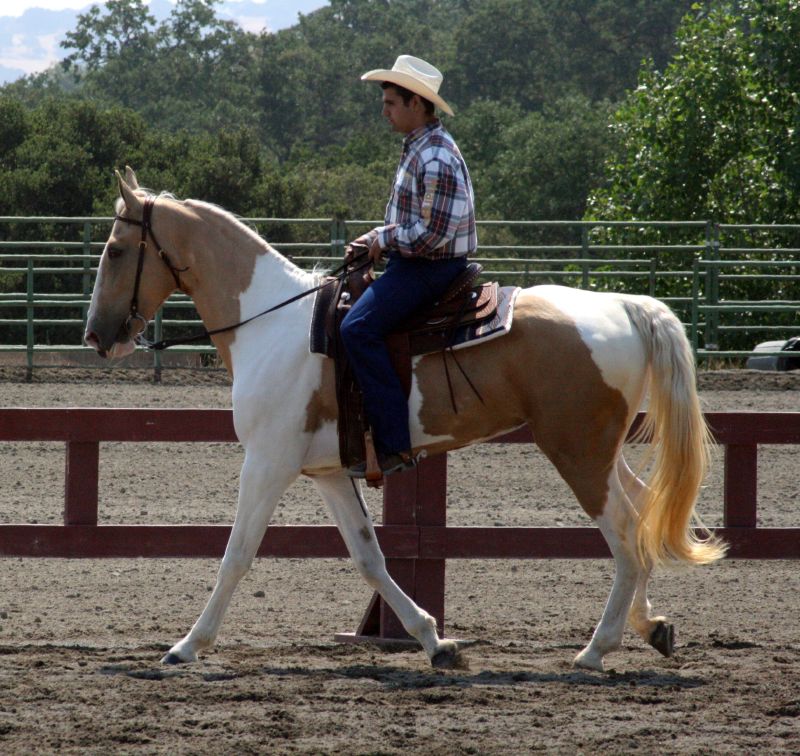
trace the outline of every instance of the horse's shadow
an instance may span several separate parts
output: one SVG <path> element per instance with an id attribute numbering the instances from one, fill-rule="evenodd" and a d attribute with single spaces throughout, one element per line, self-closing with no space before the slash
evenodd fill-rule
<path id="1" fill-rule="evenodd" d="M 563 670 L 545 671 L 491 671 L 415 669 L 387 664 L 361 663 L 345 663 L 340 666 L 329 656 L 344 657 L 353 652 L 353 647 L 337 647 L 305 645 L 301 648 L 305 653 L 318 659 L 325 657 L 321 666 L 263 664 L 256 660 L 254 664 L 241 669 L 226 667 L 209 669 L 204 664 L 173 667 L 143 665 L 132 655 L 108 660 L 116 663 L 106 664 L 97 671 L 102 674 L 112 675 L 123 674 L 131 677 L 152 680 L 195 675 L 207 682 L 221 682 L 244 677 L 257 676 L 314 680 L 346 679 L 355 680 L 363 679 L 378 683 L 387 690 L 452 689 L 495 686 L 512 688 L 523 684 L 550 685 L 606 689 L 625 688 L 689 690 L 707 685 L 707 680 L 700 677 L 682 675 L 667 669 L 652 669 L 618 672 L 613 669 L 603 673 L 570 668 L 565 661 Z M 148 653 L 154 648 L 163 651 L 167 646 L 147 646 Z M 408 649 L 397 649 L 402 654 Z"/>
<path id="2" fill-rule="evenodd" d="M 659 689 L 691 689 L 705 685 L 706 681 L 697 677 L 689 677 L 666 671 L 649 670 L 619 673 L 612 671 L 604 673 L 596 673 L 572 670 L 562 672 L 508 671 L 501 672 L 483 671 L 473 673 L 460 671 L 450 672 L 412 670 L 384 665 L 355 664 L 342 667 L 311 668 L 303 667 L 262 667 L 260 673 L 266 676 L 289 677 L 366 679 L 379 683 L 387 689 L 462 688 L 492 686 L 512 687 L 531 683 L 541 685 L 554 684 L 605 688 L 632 687 Z"/>

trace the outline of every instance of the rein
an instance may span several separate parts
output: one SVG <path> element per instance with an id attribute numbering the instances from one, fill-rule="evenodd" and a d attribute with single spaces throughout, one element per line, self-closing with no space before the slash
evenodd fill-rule
<path id="1" fill-rule="evenodd" d="M 146 197 L 142 221 L 116 215 L 116 220 L 139 226 L 142 230 L 134 289 L 130 311 L 126 324 L 130 333 L 129 324 L 134 320 L 140 320 L 145 328 L 134 338 L 137 344 L 153 351 L 163 350 L 172 346 L 194 343 L 218 334 L 234 330 L 251 322 L 256 319 L 280 309 L 296 301 L 312 294 L 347 276 L 349 264 L 368 254 L 368 248 L 364 247 L 363 251 L 359 252 L 336 268 L 329 275 L 329 279 L 316 286 L 279 303 L 242 321 L 211 330 L 206 329 L 194 335 L 157 341 L 149 341 L 144 335 L 148 322 L 138 311 L 138 298 L 148 233 L 158 251 L 159 257 L 169 269 L 172 274 L 178 289 L 182 290 L 179 274 L 188 270 L 188 268 L 177 268 L 172 265 L 166 252 L 158 242 L 152 230 L 151 217 L 156 198 Z M 371 266 L 371 259 L 351 269 L 358 270 Z"/>

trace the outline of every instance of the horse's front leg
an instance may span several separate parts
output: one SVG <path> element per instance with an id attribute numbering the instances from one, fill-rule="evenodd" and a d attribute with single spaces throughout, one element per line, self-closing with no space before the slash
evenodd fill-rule
<path id="1" fill-rule="evenodd" d="M 453 668 L 465 666 L 465 661 L 454 641 L 440 639 L 437 632 L 435 619 L 407 596 L 391 577 L 386 568 L 385 560 L 378 543 L 372 520 L 361 495 L 359 484 L 340 472 L 314 478 L 314 482 L 327 504 L 352 558 L 359 572 L 370 586 L 383 598 L 395 613 L 407 632 L 419 641 L 435 668 Z"/>
<path id="2" fill-rule="evenodd" d="M 297 473 L 270 464 L 263 456 L 246 452 L 241 474 L 237 512 L 213 592 L 200 616 L 187 635 L 164 656 L 162 663 L 171 664 L 195 661 L 199 651 L 209 648 L 214 642 L 236 586 L 249 569 L 265 533 L 267 526 L 281 495 L 296 477 Z"/>

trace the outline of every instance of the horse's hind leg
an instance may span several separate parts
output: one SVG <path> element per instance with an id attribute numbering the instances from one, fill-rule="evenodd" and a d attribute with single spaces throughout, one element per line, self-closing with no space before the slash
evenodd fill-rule
<path id="1" fill-rule="evenodd" d="M 455 643 L 438 637 L 435 619 L 415 604 L 400 588 L 391 577 L 386 569 L 385 560 L 378 543 L 371 518 L 362 498 L 358 484 L 341 473 L 335 473 L 330 475 L 315 477 L 314 481 L 329 508 L 358 571 L 366 581 L 388 604 L 395 613 L 407 632 L 419 641 L 434 667 L 451 668 L 463 666 L 464 662 Z"/>
<path id="2" fill-rule="evenodd" d="M 202 613 L 187 635 L 164 656 L 162 662 L 168 664 L 196 661 L 198 652 L 213 645 L 236 586 L 249 569 L 255 556 L 280 496 L 296 477 L 296 473 L 290 473 L 288 464 L 280 468 L 267 462 L 264 456 L 247 451 L 241 474 L 238 504 L 235 520 L 219 570 L 215 587 Z"/>
<path id="3" fill-rule="evenodd" d="M 608 497 L 602 513 L 596 517 L 596 522 L 604 536 L 615 560 L 616 572 L 611 592 L 602 616 L 589 644 L 573 660 L 576 666 L 602 671 L 604 656 L 620 647 L 626 622 L 633 600 L 640 573 L 639 564 L 632 545 L 635 531 L 635 519 L 629 500 L 614 468 L 609 477 Z"/>
<path id="4" fill-rule="evenodd" d="M 662 616 L 651 617 L 652 608 L 647 595 L 647 589 L 652 567 L 646 566 L 641 568 L 629 617 L 632 627 L 644 640 L 666 657 L 672 656 L 674 652 L 674 627 Z M 621 456 L 618 462 L 619 477 L 630 500 L 638 512 L 646 489 L 645 484 L 630 468 Z"/>

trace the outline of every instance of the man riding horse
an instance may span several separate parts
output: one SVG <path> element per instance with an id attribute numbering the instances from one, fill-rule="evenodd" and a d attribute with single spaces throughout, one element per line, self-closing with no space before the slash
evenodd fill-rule
<path id="1" fill-rule="evenodd" d="M 376 69 L 363 74 L 362 80 L 381 82 L 383 113 L 395 131 L 404 134 L 403 149 L 385 215 L 385 224 L 356 239 L 347 249 L 347 258 L 352 259 L 357 248 L 367 246 L 369 259 L 377 264 L 386 254 L 388 259 L 385 271 L 355 303 L 341 325 L 341 336 L 355 377 L 363 394 L 365 414 L 370 425 L 380 468 L 384 475 L 413 467 L 406 396 L 389 355 L 384 339 L 412 314 L 434 303 L 465 268 L 467 257 L 477 249 L 473 191 L 468 169 L 453 138 L 435 115 L 436 106 L 451 116 L 453 110 L 438 93 L 443 78 L 438 69 L 418 58 L 401 54 L 391 70 Z M 348 475 L 361 478 L 366 477 L 366 461 L 349 468 Z"/>

